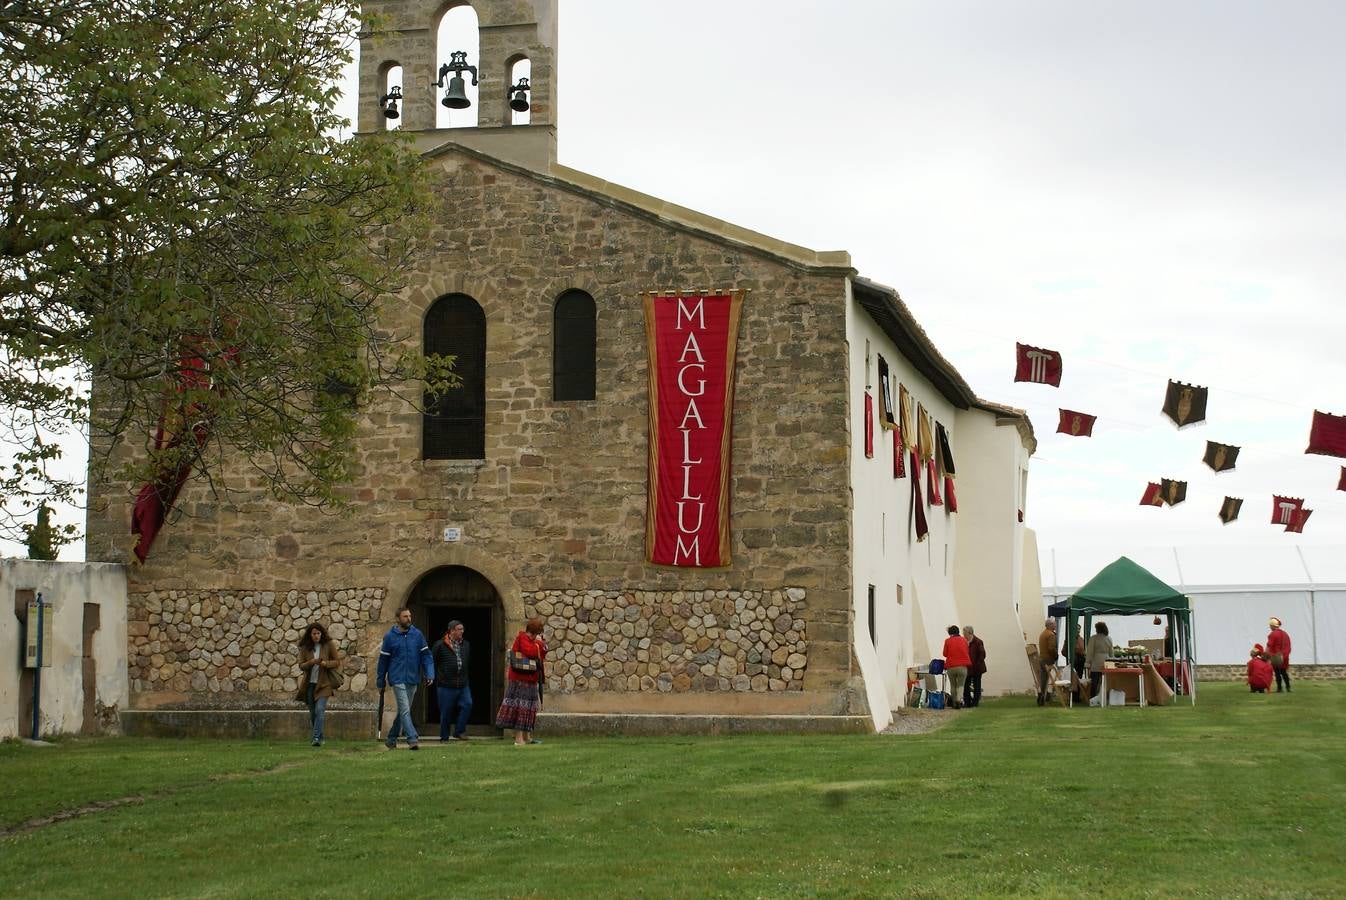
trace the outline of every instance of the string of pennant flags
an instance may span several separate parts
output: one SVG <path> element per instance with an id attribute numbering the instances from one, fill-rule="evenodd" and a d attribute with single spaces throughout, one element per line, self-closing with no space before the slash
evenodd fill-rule
<path id="1" fill-rule="evenodd" d="M 1063 361 L 1061 352 L 1016 342 L 1015 381 L 1041 384 L 1059 388 L 1063 377 Z M 1206 421 L 1208 388 L 1169 379 L 1161 410 L 1179 429 Z M 1314 409 L 1306 453 L 1346 459 L 1346 415 L 1335 415 Z M 1272 495 L 1271 524 L 1281 526 L 1289 533 L 1301 533 L 1314 510 L 1305 507 L 1303 498 Z M 1187 482 L 1166 478 L 1146 484 L 1140 500 L 1142 506 L 1175 506 L 1186 500 Z M 1214 472 L 1225 472 L 1236 468 L 1240 446 L 1207 440 L 1203 461 Z M 1075 437 L 1091 437 L 1098 417 L 1088 413 L 1060 408 L 1057 432 Z M 1220 520 L 1227 525 L 1239 517 L 1244 499 L 1225 495 L 1219 511 Z M 1346 466 L 1342 466 L 1336 490 L 1346 492 Z"/>

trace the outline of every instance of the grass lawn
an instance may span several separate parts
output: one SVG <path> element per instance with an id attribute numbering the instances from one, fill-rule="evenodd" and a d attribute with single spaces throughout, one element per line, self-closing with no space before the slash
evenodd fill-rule
<path id="1" fill-rule="evenodd" d="M 521 750 L 494 739 L 387 754 L 377 743 L 332 743 L 318 751 L 300 743 L 69 739 L 52 749 L 0 743 L 0 894 L 7 896 L 569 896 L 889 896 L 1048 895 L 1346 896 L 1346 683 L 1299 683 L 1291 695 L 1250 696 L 1241 685 L 1203 685 L 1197 708 L 1039 710 L 1030 699 L 993 700 L 929 735 L 689 738 L 555 738 Z M 85 815 L 39 824 L 66 810 L 97 806 Z"/>

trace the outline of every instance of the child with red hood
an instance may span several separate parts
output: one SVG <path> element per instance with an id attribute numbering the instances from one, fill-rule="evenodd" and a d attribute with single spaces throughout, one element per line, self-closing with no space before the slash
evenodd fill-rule
<path id="1" fill-rule="evenodd" d="M 1251 693 L 1266 693 L 1272 684 L 1273 674 L 1272 666 L 1265 657 L 1265 651 L 1262 644 L 1256 644 L 1250 653 L 1250 659 L 1247 665 L 1247 680 Z"/>

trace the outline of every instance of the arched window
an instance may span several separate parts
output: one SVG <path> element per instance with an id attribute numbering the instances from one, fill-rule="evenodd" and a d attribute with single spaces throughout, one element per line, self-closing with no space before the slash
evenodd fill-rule
<path id="1" fill-rule="evenodd" d="M 441 19 L 437 31 L 437 56 L 432 77 L 438 72 L 440 66 L 451 61 L 451 54 L 455 51 L 465 51 L 467 64 L 480 67 L 478 15 L 467 3 L 460 3 L 447 10 Z M 463 109 L 447 109 L 438 98 L 436 102 L 436 128 L 474 127 L 478 125 L 479 99 L 479 87 L 472 84 L 471 73 L 463 73 L 465 94 L 471 105 Z M 441 89 L 440 98 L 444 95 Z"/>
<path id="2" fill-rule="evenodd" d="M 595 300 L 582 290 L 568 290 L 558 297 L 554 309 L 553 396 L 557 401 L 580 400 L 595 399 L 596 313 Z"/>
<path id="3" fill-rule="evenodd" d="M 427 397 L 423 425 L 423 459 L 482 459 L 485 455 L 485 369 L 486 323 L 484 312 L 474 299 L 462 294 L 451 294 L 436 300 L 424 318 L 424 353 L 455 357 L 454 371 L 461 380 L 461 385 L 448 391 L 434 403 Z"/>
<path id="4" fill-rule="evenodd" d="M 532 92 L 529 85 L 531 80 L 531 61 L 526 57 L 519 57 L 511 60 L 508 65 L 510 90 L 509 95 L 510 106 L 507 113 L 510 124 L 515 125 L 526 125 L 531 123 L 531 107 L 521 111 L 513 108 L 520 95 L 531 106 Z M 511 88 L 522 85 L 529 89 L 517 96 Z"/>
<path id="5" fill-rule="evenodd" d="M 380 112 L 383 116 L 384 128 L 388 130 L 400 129 L 402 125 L 402 99 L 403 67 L 395 62 L 386 64 L 384 79 L 383 91 L 380 97 Z M 398 115 L 390 116 L 394 111 Z"/>

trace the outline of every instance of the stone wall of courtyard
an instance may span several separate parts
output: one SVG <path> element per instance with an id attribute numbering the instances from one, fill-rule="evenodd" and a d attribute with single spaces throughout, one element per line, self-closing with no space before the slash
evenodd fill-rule
<path id="1" fill-rule="evenodd" d="M 526 614 L 544 617 L 550 649 L 547 667 L 549 692 L 570 694 L 603 691 L 665 693 L 802 691 L 808 660 L 805 590 L 791 587 L 782 590 L 598 591 L 558 590 L 533 592 L 525 599 Z M 346 682 L 339 691 L 349 705 L 369 702 L 377 661 L 373 651 L 388 626 L 380 620 L 386 593 L 382 588 L 347 588 L 323 591 L 154 591 L 131 595 L 128 608 L 129 672 L 133 692 L 195 698 L 215 697 L 219 704 L 250 707 L 289 701 L 298 686 L 297 645 L 309 623 L 321 620 L 341 651 Z"/>

